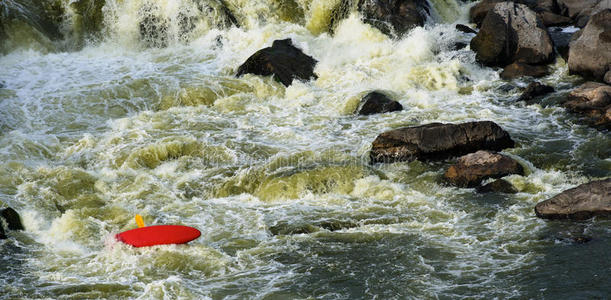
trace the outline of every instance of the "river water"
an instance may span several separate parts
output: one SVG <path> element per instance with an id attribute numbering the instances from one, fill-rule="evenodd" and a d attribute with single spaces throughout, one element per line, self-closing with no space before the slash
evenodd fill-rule
<path id="1" fill-rule="evenodd" d="M 602 299 L 611 295 L 611 222 L 600 218 L 581 222 L 545 221 L 534 217 L 535 204 L 573 186 L 611 175 L 611 138 L 608 133 L 589 128 L 556 104 L 581 80 L 568 74 L 567 66 L 560 58 L 543 81 L 559 91 L 533 106 L 515 101 L 520 89 L 507 91 L 496 70 L 478 65 L 469 49 L 453 50 L 455 41 L 468 42 L 472 36 L 454 30 L 455 23 L 467 23 L 468 4 L 447 0 L 433 0 L 433 15 L 429 23 L 397 39 L 387 37 L 352 14 L 330 34 L 325 30 L 336 1 L 312 0 L 280 1 L 271 0 L 225 1 L 241 26 L 226 26 L 228 16 L 196 13 L 191 1 L 107 0 L 103 9 L 102 38 L 71 48 L 69 41 L 58 45 L 17 32 L 12 41 L 16 46 L 0 57 L 0 178 L 0 201 L 20 212 L 26 230 L 0 242 L 0 298 L 61 299 L 105 298 L 180 299 L 405 299 L 410 298 L 469 299 L 546 298 Z M 516 194 L 481 194 L 444 185 L 440 178 L 452 160 L 437 163 L 409 162 L 370 165 L 367 157 L 373 139 L 384 130 L 433 122 L 492 120 L 508 131 L 518 145 L 503 152 L 521 161 L 527 175 L 506 177 L 520 192 Z M 256 51 L 286 37 L 315 60 L 318 79 L 285 87 L 272 79 L 251 75 L 235 78 L 237 67 Z M 142 214 L 147 224 L 182 224 L 199 228 L 203 236 L 189 244 L 135 249 L 115 241 L 114 234 L 135 227 L 134 214 Z M 383 90 L 406 107 L 404 111 L 363 117 L 353 115 L 361 97 L 370 90 Z M 151 14 L 170 21 L 161 34 L 142 40 L 139 31 L 143 5 L 153 7 Z M 183 15 L 191 16 L 195 24 L 187 34 L 176 24 Z M 572 239 L 586 236 L 593 240 L 581 245 Z M 512 83 L 523 88 L 528 81 L 516 81 Z"/>

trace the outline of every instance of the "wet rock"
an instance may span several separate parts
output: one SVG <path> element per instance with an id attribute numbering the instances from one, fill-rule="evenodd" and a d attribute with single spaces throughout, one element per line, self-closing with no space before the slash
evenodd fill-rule
<path id="1" fill-rule="evenodd" d="M 480 186 L 476 188 L 476 192 L 481 193 L 489 193 L 494 192 L 499 193 L 514 194 L 518 192 L 518 190 L 509 182 L 503 179 L 497 179 L 497 180 L 482 186 Z"/>
<path id="2" fill-rule="evenodd" d="M 602 0 L 556 0 L 561 14 L 570 18 L 576 20 L 581 16 L 588 14 L 588 10 L 590 10 L 598 4 Z"/>
<path id="3" fill-rule="evenodd" d="M 551 37 L 554 44 L 556 50 L 565 61 L 568 61 L 569 53 L 569 47 L 573 33 L 571 32 L 565 32 L 561 30 L 554 30 L 549 32 Z"/>
<path id="4" fill-rule="evenodd" d="M 0 239 L 6 239 L 7 237 L 4 230 L 3 226 L 0 222 Z"/>
<path id="5" fill-rule="evenodd" d="M 563 104 L 569 111 L 583 115 L 587 123 L 595 127 L 610 128 L 611 126 L 611 86 L 601 83 L 591 82 L 587 82 L 570 92 L 567 99 L 568 101 Z"/>
<path id="6" fill-rule="evenodd" d="M 400 128 L 382 133 L 373 142 L 370 157 L 372 163 L 419 160 L 437 160 L 449 157 L 462 155 L 480 150 L 488 150 L 499 151 L 503 149 L 513 147 L 515 143 L 511 138 L 508 133 L 495 123 L 490 121 L 477 121 L 458 124 L 451 124 L 433 123 L 419 126 Z"/>
<path id="7" fill-rule="evenodd" d="M 385 95 L 379 92 L 375 91 L 367 94 L 361 101 L 361 105 L 358 111 L 358 115 L 370 115 L 380 113 L 384 113 L 403 110 L 402 105 L 398 102 L 390 99 Z"/>
<path id="8" fill-rule="evenodd" d="M 605 74 L 604 79 L 603 79 L 605 83 L 610 84 L 611 84 L 611 70 L 609 71 Z"/>
<path id="9" fill-rule="evenodd" d="M 569 25 L 573 23 L 573 21 L 571 18 L 556 14 L 549 11 L 544 11 L 539 13 L 544 25 L 548 27 L 555 26 L 560 26 Z"/>
<path id="10" fill-rule="evenodd" d="M 521 101 L 532 102 L 535 98 L 554 92 L 554 88 L 550 86 L 541 84 L 540 82 L 531 82 L 526 88 L 522 94 L 517 101 Z"/>
<path id="11" fill-rule="evenodd" d="M 13 209 L 9 207 L 4 209 L 3 209 L 1 213 L 0 214 L 4 219 L 7 223 L 8 229 L 13 230 L 23 230 L 24 228 L 21 222 L 21 220 L 19 214 Z"/>
<path id="12" fill-rule="evenodd" d="M 535 208 L 536 215 L 541 218 L 552 219 L 568 219 L 581 220 L 590 218 L 594 216 L 607 216 L 611 215 L 611 178 L 608 179 L 595 181 L 581 185 L 572 189 L 567 190 L 549 199 L 537 204 Z"/>
<path id="13" fill-rule="evenodd" d="M 384 33 L 388 35 L 393 33 L 397 36 L 400 36 L 407 32 L 411 29 L 418 26 L 423 26 L 429 14 L 430 8 L 426 0 L 360 0 L 358 6 L 359 11 L 363 17 L 363 21 L 377 28 Z"/>
<path id="14" fill-rule="evenodd" d="M 586 78 L 598 81 L 602 81 L 606 73 L 610 70 L 611 62 L 611 9 L 606 9 L 593 16 L 583 30 L 579 32 L 575 39 L 571 41 L 570 46 L 568 62 L 570 74 L 578 74 Z"/>
<path id="15" fill-rule="evenodd" d="M 457 24 L 455 28 L 459 31 L 462 32 L 466 33 L 470 33 L 477 34 L 477 31 L 476 31 L 470 27 L 466 25 L 461 24 Z"/>
<path id="16" fill-rule="evenodd" d="M 309 80 L 312 78 L 317 78 L 313 71 L 317 61 L 311 57 L 305 54 L 299 49 L 293 46 L 291 39 L 279 40 L 274 41 L 272 47 L 265 48 L 258 51 L 247 59 L 238 69 L 237 74 L 238 77 L 248 73 L 265 76 L 273 75 L 276 80 L 287 86 L 291 85 L 293 79 Z"/>
<path id="17" fill-rule="evenodd" d="M 505 155 L 488 151 L 478 151 L 474 153 L 468 154 L 459 158 L 456 164 L 450 166 L 444 175 L 444 179 L 455 186 L 462 187 L 475 187 L 480 184 L 483 180 L 490 178 L 498 178 L 513 174 L 523 175 L 524 172 L 522 166 L 515 160 Z"/>
<path id="18" fill-rule="evenodd" d="M 515 62 L 534 65 L 550 63 L 554 58 L 553 44 L 545 26 L 537 15 L 525 5 L 511 2 L 503 2 L 495 5 L 486 16 L 478 33 L 471 41 L 471 49 L 476 52 L 476 59 L 483 64 L 489 66 L 505 66 Z"/>
<path id="19" fill-rule="evenodd" d="M 549 74 L 549 68 L 544 65 L 533 65 L 516 62 L 506 66 L 500 74 L 500 78 L 507 80 L 525 76 L 535 77 L 536 78 L 545 76 Z"/>

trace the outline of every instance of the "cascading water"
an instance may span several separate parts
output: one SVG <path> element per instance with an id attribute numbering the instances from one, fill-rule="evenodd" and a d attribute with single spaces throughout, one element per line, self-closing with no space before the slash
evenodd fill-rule
<path id="1" fill-rule="evenodd" d="M 611 294 L 606 281 L 611 233 L 608 219 L 582 223 L 546 222 L 535 218 L 532 207 L 538 202 L 592 178 L 607 178 L 611 172 L 611 139 L 608 134 L 582 125 L 560 107 L 516 103 L 517 90 L 505 90 L 496 70 L 478 65 L 469 49 L 455 49 L 456 42 L 468 43 L 471 36 L 454 30 L 454 22 L 466 22 L 467 3 L 445 0 L 431 1 L 430 22 L 394 39 L 365 23 L 354 9 L 331 29 L 334 13 L 342 1 L 306 0 L 212 0 L 208 1 L 166 0 L 47 1 L 55 5 L 28 7 L 25 1 L 4 0 L 1 22 L 0 93 L 0 201 L 20 211 L 26 230 L 0 242 L 0 298 L 112 298 L 267 299 L 544 298 L 577 296 L 580 288 L 593 285 L 592 298 Z M 477 194 L 473 190 L 448 187 L 440 181 L 445 164 L 418 162 L 371 165 L 367 159 L 371 143 L 379 133 L 392 128 L 436 122 L 459 122 L 490 119 L 508 130 L 518 145 L 504 151 L 526 166 L 526 175 L 506 178 L 520 191 L 516 194 Z M 235 78 L 237 67 L 258 50 L 285 38 L 317 60 L 315 81 L 294 81 L 288 88 L 268 77 L 249 75 Z M 188 245 L 135 249 L 114 241 L 114 234 L 135 227 L 133 215 L 142 214 L 147 224 L 182 224 L 200 228 L 203 236 Z M 401 112 L 364 117 L 353 115 L 362 95 L 371 90 L 382 90 L 405 106 Z M 558 98 L 580 80 L 568 74 L 566 64 L 560 59 L 543 82 L 556 86 Z M 596 240 L 583 246 L 570 243 L 571 236 L 593 235 Z M 579 259 L 572 276 L 557 276 Z M 47 32 L 46 19 L 59 34 Z"/>

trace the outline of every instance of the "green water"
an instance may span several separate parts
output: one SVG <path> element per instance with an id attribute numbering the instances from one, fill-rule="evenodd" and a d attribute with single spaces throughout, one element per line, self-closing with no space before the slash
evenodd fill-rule
<path id="1" fill-rule="evenodd" d="M 400 40 L 392 40 L 352 15 L 330 34 L 326 33 L 334 1 L 225 1 L 241 27 L 224 27 L 227 16 L 219 12 L 213 17 L 199 15 L 188 1 L 150 1 L 159 6 L 159 16 L 174 22 L 182 12 L 197 19 L 195 30 L 180 36 L 180 28 L 168 28 L 167 48 L 147 48 L 138 35 L 138 15 L 143 1 L 105 1 L 100 40 L 59 42 L 37 38 L 11 39 L 12 47 L 0 60 L 0 162 L 0 201 L 20 211 L 26 230 L 0 242 L 0 298 L 215 299 L 409 299 L 606 298 L 611 292 L 609 285 L 611 222 L 600 218 L 582 222 L 551 222 L 535 218 L 533 205 L 564 190 L 611 174 L 611 136 L 588 127 L 553 103 L 578 83 L 561 60 L 553 66 L 554 73 L 541 80 L 559 90 L 537 106 L 514 102 L 520 92 L 502 92 L 498 88 L 504 84 L 495 70 L 477 65 L 470 50 L 452 50 L 453 43 L 470 39 L 453 29 L 453 22 L 465 22 L 467 5 L 452 1 L 434 1 L 437 21 L 413 30 Z M 384 130 L 433 122 L 492 120 L 508 131 L 518 145 L 503 152 L 521 161 L 527 175 L 506 178 L 520 191 L 516 195 L 487 194 L 446 186 L 439 180 L 451 161 L 432 163 L 417 162 L 371 165 L 367 159 L 372 140 Z M 271 79 L 255 76 L 233 77 L 238 66 L 254 52 L 282 38 L 292 38 L 295 44 L 320 62 L 315 69 L 318 79 L 285 87 Z M 137 249 L 115 242 L 113 234 L 136 227 L 133 216 L 141 213 L 147 224 L 183 224 L 201 229 L 202 236 L 190 244 Z M 373 89 L 383 90 L 404 105 L 405 111 L 364 117 L 352 115 L 362 94 Z M 576 244 L 573 237 L 592 236 L 590 243 Z"/>

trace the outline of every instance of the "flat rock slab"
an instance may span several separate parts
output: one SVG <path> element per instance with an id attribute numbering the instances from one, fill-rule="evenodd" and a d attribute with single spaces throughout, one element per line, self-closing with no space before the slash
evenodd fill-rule
<path id="1" fill-rule="evenodd" d="M 505 155 L 488 151 L 477 151 L 477 152 L 465 155 L 459 158 L 456 164 L 450 166 L 444 175 L 444 179 L 455 186 L 462 187 L 476 187 L 484 180 L 490 178 L 498 178 L 513 174 L 524 175 L 523 167 L 514 159 Z"/>
<path id="2" fill-rule="evenodd" d="M 317 77 L 314 73 L 314 68 L 317 62 L 315 59 L 303 53 L 300 49 L 293 46 L 291 39 L 279 40 L 274 41 L 272 47 L 265 48 L 258 51 L 250 57 L 238 68 L 237 75 L 238 77 L 248 73 L 265 76 L 273 75 L 276 80 L 288 87 L 292 83 L 293 79 L 300 79 L 306 81 Z"/>
<path id="3" fill-rule="evenodd" d="M 454 156 L 459 156 L 481 150 L 499 151 L 506 148 L 511 148 L 515 144 L 508 133 L 495 123 L 490 121 L 477 121 L 458 124 L 451 124 L 433 123 L 419 126 L 396 129 L 382 133 L 373 142 L 370 157 L 371 163 L 420 160 L 439 160 Z"/>
<path id="4" fill-rule="evenodd" d="M 611 178 L 603 180 L 593 181 L 565 191 L 549 199 L 537 204 L 535 208 L 536 215 L 541 218 L 552 219 L 568 219 L 581 220 L 590 218 L 596 216 L 607 216 L 611 215 Z"/>

